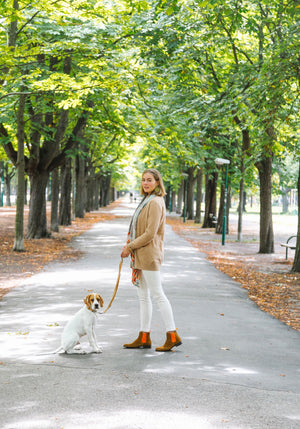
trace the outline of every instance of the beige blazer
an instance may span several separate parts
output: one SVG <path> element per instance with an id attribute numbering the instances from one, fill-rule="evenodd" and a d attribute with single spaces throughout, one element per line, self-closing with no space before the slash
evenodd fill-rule
<path id="1" fill-rule="evenodd" d="M 129 250 L 135 254 L 135 268 L 137 269 L 153 271 L 159 271 L 161 265 L 163 261 L 163 245 L 165 225 L 166 213 L 165 202 L 163 197 L 156 196 L 144 207 L 140 213 L 137 221 L 136 238 L 128 244 Z"/>

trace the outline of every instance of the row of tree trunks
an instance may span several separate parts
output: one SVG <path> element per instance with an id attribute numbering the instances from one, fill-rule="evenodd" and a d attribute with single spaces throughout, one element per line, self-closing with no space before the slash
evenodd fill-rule
<path id="1" fill-rule="evenodd" d="M 274 239 L 272 215 L 272 156 L 266 156 L 261 161 L 256 163 L 259 174 L 260 184 L 260 242 L 259 253 L 274 253 Z M 224 205 L 225 191 L 224 184 L 221 185 L 221 192 L 218 216 L 216 215 L 217 203 L 216 195 L 217 191 L 218 173 L 214 172 L 205 176 L 205 210 L 202 228 L 216 228 L 216 233 L 222 233 L 223 227 Z M 195 184 L 197 181 L 196 215 L 195 221 L 200 223 L 201 215 L 202 183 L 202 170 L 196 171 L 192 167 L 187 170 L 186 182 L 183 180 L 178 192 L 178 205 L 177 212 L 182 214 L 182 201 L 186 199 L 186 204 L 185 212 L 188 219 L 194 219 L 194 208 Z M 244 205 L 244 163 L 242 158 L 241 169 L 238 227 L 238 240 L 242 241 L 242 213 Z M 226 223 L 226 233 L 229 233 L 229 204 L 227 204 Z M 247 135 L 244 139 L 248 141 Z M 186 198 L 183 195 L 187 192 Z M 227 190 L 230 191 L 230 185 Z"/>
<path id="2" fill-rule="evenodd" d="M 49 175 L 47 171 L 38 172 L 38 174 L 32 174 L 30 179 L 30 206 L 26 238 L 48 238 L 51 234 L 47 227 L 46 206 L 46 191 L 47 185 L 50 189 L 51 211 L 51 225 L 50 230 L 56 233 L 59 229 L 59 225 L 69 226 L 72 221 L 72 173 L 76 175 L 75 181 L 76 183 L 75 216 L 83 218 L 85 213 L 99 208 L 99 201 L 102 200 L 102 206 L 108 205 L 111 201 L 112 196 L 109 191 L 111 180 L 110 176 L 103 177 L 99 176 L 87 176 L 88 171 L 86 167 L 86 163 L 84 159 L 77 158 L 77 168 L 72 170 L 72 158 L 66 158 L 62 166 L 54 169 L 49 180 Z M 18 227 L 18 240 L 15 245 L 20 250 L 24 250 L 24 245 L 22 248 L 23 230 L 23 225 L 21 217 L 17 215 L 16 219 Z M 22 183 L 24 184 L 24 165 L 19 160 L 17 164 L 21 191 Z M 19 205 L 21 211 L 24 207 L 24 192 L 17 194 L 23 202 L 23 206 Z M 18 149 L 18 156 L 22 158 L 22 150 Z"/>

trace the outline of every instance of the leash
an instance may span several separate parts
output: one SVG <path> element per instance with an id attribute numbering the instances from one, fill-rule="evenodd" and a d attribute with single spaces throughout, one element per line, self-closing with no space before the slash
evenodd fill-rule
<path id="1" fill-rule="evenodd" d="M 111 306 L 113 302 L 117 292 L 119 284 L 121 272 L 123 262 L 123 258 L 121 258 L 121 260 L 119 264 L 119 269 L 118 276 L 115 287 L 113 294 L 113 295 L 110 302 L 108 306 L 102 313 L 102 314 L 106 312 Z"/>

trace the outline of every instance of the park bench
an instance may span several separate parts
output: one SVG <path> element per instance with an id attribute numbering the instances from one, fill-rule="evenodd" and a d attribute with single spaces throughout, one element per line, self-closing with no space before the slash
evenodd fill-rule
<path id="1" fill-rule="evenodd" d="M 281 246 L 286 248 L 286 261 L 288 258 L 288 249 L 296 250 L 296 240 L 294 240 L 290 243 L 291 240 L 298 237 L 296 236 L 298 235 L 292 235 L 287 239 L 286 243 L 280 243 L 280 247 Z"/>

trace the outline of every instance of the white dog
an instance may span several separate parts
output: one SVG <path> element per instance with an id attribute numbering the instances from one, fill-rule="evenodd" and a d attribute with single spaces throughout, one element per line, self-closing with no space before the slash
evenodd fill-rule
<path id="1" fill-rule="evenodd" d="M 63 331 L 61 341 L 61 346 L 53 353 L 57 353 L 63 350 L 66 354 L 86 354 L 86 351 L 80 348 L 80 337 L 87 335 L 90 344 L 92 348 L 92 353 L 102 353 L 102 348 L 97 345 L 95 333 L 95 324 L 96 314 L 100 307 L 103 307 L 103 299 L 99 294 L 91 293 L 85 297 L 84 301 L 85 305 L 74 316 L 66 325 Z"/>

